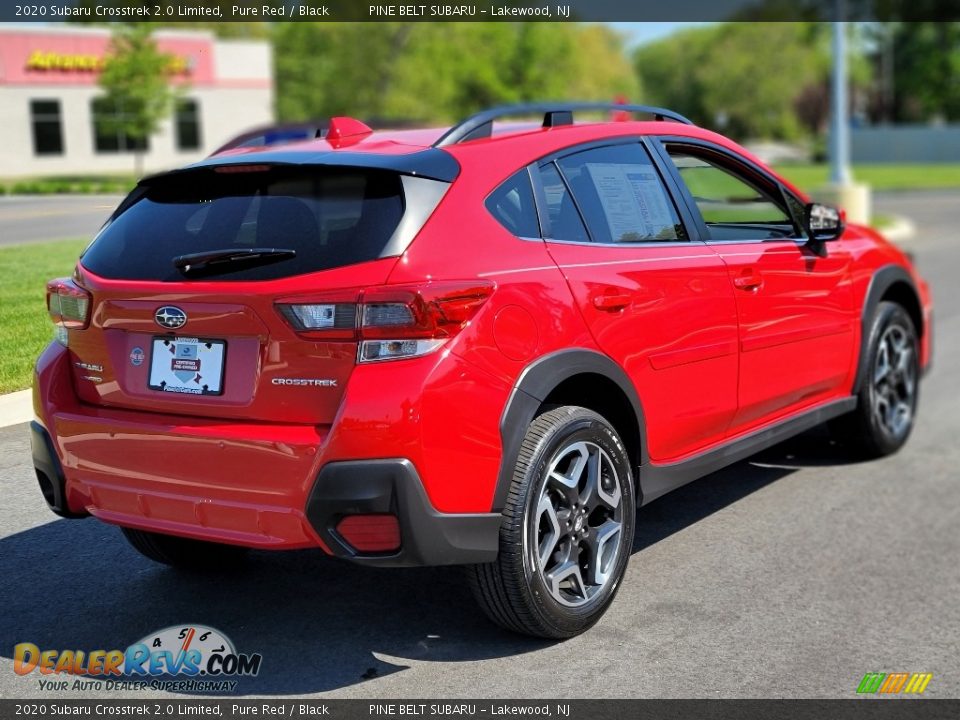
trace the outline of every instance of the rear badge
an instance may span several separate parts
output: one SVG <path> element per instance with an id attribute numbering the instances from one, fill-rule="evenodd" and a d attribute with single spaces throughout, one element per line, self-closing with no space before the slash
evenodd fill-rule
<path id="1" fill-rule="evenodd" d="M 273 378 L 270 382 L 274 385 L 283 386 L 303 386 L 326 387 L 337 387 L 337 380 L 325 378 Z"/>
<path id="2" fill-rule="evenodd" d="M 169 329 L 178 329 L 185 325 L 187 321 L 187 314 L 181 309 L 174 306 L 164 306 L 157 309 L 155 313 L 155 322 L 162 327 Z"/>
<path id="3" fill-rule="evenodd" d="M 74 363 L 76 367 L 80 369 L 95 372 L 103 372 L 103 367 L 97 364 L 87 363 L 80 361 Z"/>
<path id="4" fill-rule="evenodd" d="M 145 353 L 141 347 L 137 346 L 132 349 L 129 355 L 130 362 L 132 366 L 137 367 L 143 364 L 145 357 Z"/>

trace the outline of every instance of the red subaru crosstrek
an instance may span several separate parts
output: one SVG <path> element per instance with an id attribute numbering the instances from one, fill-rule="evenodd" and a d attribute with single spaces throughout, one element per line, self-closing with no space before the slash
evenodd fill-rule
<path id="1" fill-rule="evenodd" d="M 846 225 L 839 211 L 815 203 L 731 141 L 658 107 L 549 104 L 493 109 L 449 129 L 374 133 L 356 120 L 334 118 L 326 137 L 277 147 L 232 149 L 182 169 L 147 178 L 125 199 L 81 257 L 73 277 L 50 282 L 47 301 L 57 336 L 36 363 L 33 456 L 41 491 L 53 511 L 65 517 L 92 516 L 120 527 L 134 548 L 158 562 L 197 567 L 230 563 L 246 549 L 320 548 L 331 555 L 374 566 L 467 565 L 474 594 L 493 621 L 516 631 L 552 638 L 570 637 L 595 623 L 614 598 L 631 553 L 636 506 L 824 421 L 867 456 L 894 453 L 908 438 L 916 412 L 918 381 L 931 356 L 931 299 L 926 285 L 905 255 L 869 228 Z M 651 121 L 572 122 L 580 111 L 648 113 Z M 537 113 L 543 122 L 503 125 L 503 119 Z"/>

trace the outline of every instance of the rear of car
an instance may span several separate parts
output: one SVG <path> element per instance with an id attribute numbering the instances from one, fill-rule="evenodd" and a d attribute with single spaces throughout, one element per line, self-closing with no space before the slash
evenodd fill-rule
<path id="1" fill-rule="evenodd" d="M 320 547 L 343 554 L 396 552 L 400 543 L 392 479 L 379 505 L 351 497 L 322 503 L 311 520 L 307 508 L 349 386 L 356 395 L 376 393 L 383 376 L 374 369 L 350 385 L 359 368 L 430 355 L 451 338 L 488 297 L 493 284 L 481 282 L 385 285 L 392 268 L 446 193 L 457 167 L 451 157 L 415 159 L 349 155 L 316 163 L 306 155 L 281 160 L 262 152 L 250 160 L 231 156 L 146 180 L 128 197 L 81 257 L 74 276 L 50 282 L 47 299 L 57 338 L 37 362 L 33 455 L 41 488 L 53 510 L 69 517 L 87 513 L 124 527 L 249 547 L 281 548 Z M 427 385 L 436 363 L 431 358 L 407 371 L 412 387 Z M 349 457 L 402 455 L 400 447 L 345 451 Z M 354 400 L 348 423 L 365 419 L 363 401 Z M 417 499 L 427 512 L 431 506 L 421 491 Z"/>

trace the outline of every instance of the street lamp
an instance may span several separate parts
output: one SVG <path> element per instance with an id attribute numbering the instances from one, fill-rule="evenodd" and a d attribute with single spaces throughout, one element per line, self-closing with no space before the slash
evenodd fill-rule
<path id="1" fill-rule="evenodd" d="M 830 144 L 830 181 L 833 185 L 840 186 L 849 184 L 852 179 L 850 169 L 848 81 L 846 49 L 846 25 L 842 20 L 844 8 L 844 0 L 837 0 L 838 19 L 832 23 L 832 50 L 833 58 L 831 74 L 831 111 Z"/>
<path id="2" fill-rule="evenodd" d="M 835 17 L 832 27 L 831 112 L 829 147 L 830 173 L 828 186 L 817 194 L 823 201 L 835 204 L 844 209 L 849 221 L 865 224 L 869 223 L 871 214 L 871 199 L 869 185 L 854 183 L 850 167 L 850 132 L 848 90 L 847 49 L 847 24 L 843 22 L 846 16 L 845 0 L 834 0 Z"/>

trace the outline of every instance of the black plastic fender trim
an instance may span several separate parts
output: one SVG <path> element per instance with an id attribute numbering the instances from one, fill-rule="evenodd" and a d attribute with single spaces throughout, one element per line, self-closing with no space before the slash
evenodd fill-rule
<path id="1" fill-rule="evenodd" d="M 852 395 L 857 395 L 868 370 L 869 340 L 870 324 L 883 295 L 894 283 L 903 282 L 908 286 L 916 299 L 918 306 L 921 306 L 918 293 L 914 282 L 909 273 L 904 267 L 894 264 L 890 264 L 882 267 L 875 272 L 869 283 L 862 308 L 861 321 L 861 339 L 857 369 L 852 391 Z M 923 335 L 925 327 L 916 328 L 919 335 Z"/>
<path id="2" fill-rule="evenodd" d="M 500 513 L 505 506 L 513 476 L 514 469 L 525 434 L 538 409 L 551 392 L 564 381 L 576 375 L 591 374 L 603 376 L 617 385 L 632 405 L 639 430 L 639 461 L 642 466 L 647 460 L 645 423 L 641 404 L 635 388 L 623 369 L 607 356 L 599 352 L 584 348 L 573 348 L 558 351 L 543 356 L 532 362 L 522 371 L 515 384 L 501 417 L 500 430 L 502 446 L 501 461 L 492 508 L 493 512 Z"/>

